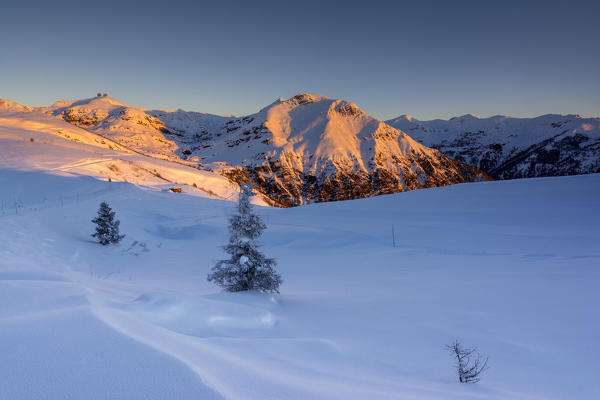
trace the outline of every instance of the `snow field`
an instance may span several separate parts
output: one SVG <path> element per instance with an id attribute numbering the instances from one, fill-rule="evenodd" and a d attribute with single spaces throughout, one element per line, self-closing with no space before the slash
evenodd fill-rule
<path id="1" fill-rule="evenodd" d="M 600 330 L 597 314 L 600 253 L 598 246 L 600 175 L 465 184 L 352 201 L 317 204 L 289 209 L 255 207 L 269 226 L 263 238 L 265 255 L 276 257 L 283 280 L 280 295 L 222 293 L 205 279 L 215 261 L 226 256 L 219 247 L 227 241 L 227 219 L 235 204 L 227 201 L 150 190 L 125 183 L 110 183 L 89 179 L 3 169 L 0 173 L 4 198 L 19 192 L 20 200 L 33 206 L 0 213 L 0 346 L 2 356 L 0 398 L 23 399 L 108 399 L 215 398 L 238 399 L 596 399 L 599 395 L 600 350 L 596 343 Z M 452 359 L 442 347 L 456 339 L 490 357 L 490 368 L 477 386 L 458 384 Z M 117 246 L 99 246 L 89 237 L 99 201 L 107 201 L 116 212 L 126 238 Z M 74 200 L 36 208 L 39 197 L 57 198 L 61 195 Z M 395 230 L 397 247 L 392 247 L 392 224 Z"/>

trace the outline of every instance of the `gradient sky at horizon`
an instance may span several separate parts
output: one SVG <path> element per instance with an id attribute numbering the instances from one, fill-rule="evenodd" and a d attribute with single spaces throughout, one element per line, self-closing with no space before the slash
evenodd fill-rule
<path id="1" fill-rule="evenodd" d="M 80 2 L 46 1 L 12 2 L 3 4 L 0 14 L 0 97 L 35 106 L 48 105 L 57 100 L 91 97 L 100 90 L 128 104 L 149 108 L 182 109 L 220 114 L 243 115 L 253 113 L 280 97 L 288 98 L 300 92 L 311 92 L 352 101 L 368 113 L 383 120 L 407 113 L 419 119 L 447 118 L 468 113 L 484 116 L 496 115 L 533 116 L 549 113 L 576 113 L 586 116 L 600 116 L 600 1 L 422 1 L 406 3 L 398 1 L 319 1 L 196 2 L 174 0 L 167 2 Z"/>

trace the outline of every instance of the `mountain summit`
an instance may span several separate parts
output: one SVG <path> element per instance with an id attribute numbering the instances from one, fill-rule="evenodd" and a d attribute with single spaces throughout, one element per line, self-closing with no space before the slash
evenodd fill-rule
<path id="1" fill-rule="evenodd" d="M 255 114 L 230 120 L 201 145 L 189 150 L 201 161 L 237 181 L 251 181 L 270 199 L 279 205 L 290 206 L 316 201 L 327 201 L 358 198 L 475 180 L 488 179 L 486 175 L 465 164 L 456 162 L 436 151 L 419 144 L 402 132 L 366 114 L 355 104 L 342 99 L 331 99 L 322 95 L 302 93 L 286 100 L 279 100 Z"/>
<path id="2" fill-rule="evenodd" d="M 148 110 L 143 108 L 130 106 L 108 96 L 101 96 L 75 101 L 58 101 L 52 107 L 39 108 L 40 111 L 53 115 L 79 127 L 86 129 L 115 141 L 139 153 L 162 159 L 178 160 L 186 154 L 181 154 L 180 148 L 185 147 L 185 134 L 190 135 L 189 140 L 193 142 L 200 139 L 198 135 L 205 133 L 210 129 L 218 128 L 229 118 L 209 114 L 179 111 L 172 112 L 160 110 Z"/>

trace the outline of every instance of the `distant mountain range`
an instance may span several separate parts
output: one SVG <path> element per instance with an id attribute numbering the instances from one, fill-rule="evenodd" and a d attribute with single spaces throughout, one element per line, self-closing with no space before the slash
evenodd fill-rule
<path id="1" fill-rule="evenodd" d="M 52 106 L 38 110 L 108 138 L 139 153 L 168 160 L 182 160 L 197 162 L 199 167 L 221 174 L 236 182 L 251 181 L 269 203 L 280 206 L 293 206 L 314 202 L 361 198 L 422 188 L 489 179 L 487 175 L 465 163 L 454 161 L 440 152 L 421 145 L 402 132 L 364 113 L 354 104 L 341 99 L 335 100 L 317 94 L 300 94 L 287 100 L 280 99 L 255 114 L 239 118 L 180 111 L 147 110 L 128 106 L 109 97 L 99 97 L 70 102 L 61 101 Z"/>
<path id="2" fill-rule="evenodd" d="M 479 118 L 473 115 L 467 115 L 446 120 L 419 121 L 409 116 L 404 115 L 386 122 L 390 125 L 405 132 L 420 143 L 439 150 L 449 157 L 472 165 L 484 171 L 495 179 L 505 179 L 595 173 L 600 171 L 600 118 L 582 118 L 577 115 L 560 115 L 551 114 L 533 118 L 515 118 L 504 116 L 496 116 L 488 118 Z"/>
<path id="3" fill-rule="evenodd" d="M 152 110 L 129 106 L 107 96 L 71 101 L 60 101 L 49 107 L 32 108 L 0 99 L 0 112 L 4 109 L 24 119 L 56 118 L 93 135 L 95 143 L 108 138 L 101 146 L 177 163 L 222 176 L 234 182 L 251 181 L 267 203 L 285 207 L 317 202 L 359 198 L 422 188 L 491 179 L 501 179 L 600 172 L 600 119 L 574 116 L 546 115 L 538 118 L 522 119 L 500 116 L 483 119 L 470 115 L 445 120 L 419 121 L 408 116 L 403 116 L 384 122 L 369 116 L 352 103 L 341 99 L 331 99 L 321 95 L 303 93 L 288 99 L 280 99 L 254 114 L 242 117 L 220 116 L 197 112 Z M 77 130 L 78 137 L 85 136 Z M 68 138 L 62 129 L 62 136 Z"/>

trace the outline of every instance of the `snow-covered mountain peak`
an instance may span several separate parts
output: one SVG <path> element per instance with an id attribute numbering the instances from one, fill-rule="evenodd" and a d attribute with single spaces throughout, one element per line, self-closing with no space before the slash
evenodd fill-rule
<path id="1" fill-rule="evenodd" d="M 0 98 L 0 110 L 18 112 L 31 111 L 34 109 L 33 108 L 23 105 L 22 105 L 11 100 L 5 99 Z"/>
<path id="2" fill-rule="evenodd" d="M 109 118 L 113 120 L 118 119 L 126 114 L 131 114 L 131 110 L 137 110 L 136 114 L 144 114 L 144 109 L 131 107 L 108 96 L 98 96 L 84 99 L 68 101 L 69 100 L 61 100 L 49 107 L 40 107 L 39 111 L 62 118 L 66 121 L 83 128 L 92 128 L 101 123 L 106 124 Z"/>
<path id="3" fill-rule="evenodd" d="M 294 108 L 314 103 L 319 103 L 323 105 L 327 104 L 333 110 L 344 114 L 344 108 L 352 109 L 353 113 L 347 112 L 345 114 L 353 114 L 362 113 L 362 110 L 355 104 L 343 99 L 332 99 L 324 95 L 312 93 L 301 93 L 286 100 L 282 99 L 272 104 L 272 106 L 283 104 L 290 108 Z"/>
<path id="4" fill-rule="evenodd" d="M 292 105 L 299 105 L 316 102 L 324 100 L 331 100 L 326 96 L 318 94 L 306 93 L 300 93 L 293 97 L 283 101 Z"/>
<path id="5" fill-rule="evenodd" d="M 417 123 L 420 121 L 419 120 L 409 115 L 405 114 L 404 114 L 392 119 L 385 122 L 390 125 L 395 127 L 397 124 L 402 125 L 412 123 Z"/>
<path id="6" fill-rule="evenodd" d="M 256 120 L 261 121 L 266 128 L 273 134 L 272 142 L 275 147 L 284 147 L 289 144 L 293 145 L 299 143 L 308 144 L 311 152 L 320 153 L 317 142 L 330 142 L 325 153 L 348 153 L 346 143 L 348 137 L 353 136 L 359 133 L 365 134 L 369 133 L 361 128 L 368 123 L 376 124 L 377 120 L 365 114 L 353 103 L 340 99 L 334 100 L 322 95 L 302 93 L 282 102 L 269 106 L 256 116 Z"/>
<path id="7" fill-rule="evenodd" d="M 600 118 L 582 118 L 578 115 L 547 114 L 532 118 L 517 118 L 499 115 L 487 118 L 479 118 L 469 114 L 448 120 L 416 121 L 409 121 L 400 117 L 386 122 L 407 133 L 424 145 L 438 149 L 451 158 L 472 164 L 498 179 L 577 174 L 600 172 Z"/>
<path id="8" fill-rule="evenodd" d="M 74 109 L 85 109 L 102 111 L 107 112 L 114 110 L 116 108 L 130 107 L 130 106 L 115 99 L 109 96 L 98 96 L 77 100 L 59 100 L 49 107 L 42 107 L 41 110 L 46 111 L 52 111 L 53 114 L 57 115 L 69 108 Z"/>
<path id="9" fill-rule="evenodd" d="M 282 105 L 282 104 L 289 108 L 293 108 L 299 105 L 301 105 L 316 102 L 322 100 L 328 99 L 327 97 L 319 94 L 301 93 L 287 99 L 281 97 L 276 100 L 270 104 L 260 110 L 258 113 L 265 112 L 271 108 Z"/>
<path id="10" fill-rule="evenodd" d="M 453 121 L 462 123 L 468 121 L 478 120 L 481 119 L 477 116 L 473 114 L 466 114 L 458 117 L 454 117 L 450 118 L 450 121 Z"/>
<path id="11" fill-rule="evenodd" d="M 181 111 L 149 110 L 139 107 L 132 107 L 109 96 L 99 96 L 75 101 L 59 101 L 52 106 L 38 109 L 43 112 L 60 118 L 68 122 L 106 137 L 140 153 L 160 158 L 179 161 L 189 153 L 183 153 L 187 148 L 181 144 L 199 140 L 198 137 L 203 137 L 210 131 L 221 128 L 223 124 L 231 118 L 203 113 Z"/>
<path id="12" fill-rule="evenodd" d="M 312 107 L 311 110 L 319 109 L 319 112 L 334 111 L 344 115 L 355 115 L 361 113 L 363 113 L 357 105 L 343 99 L 332 99 L 324 95 L 308 93 L 301 93 L 288 99 L 281 98 L 261 110 L 260 112 L 268 112 L 273 109 L 283 110 L 287 111 L 301 107 L 302 108 L 312 104 L 319 104 L 316 108 Z"/>
<path id="13" fill-rule="evenodd" d="M 485 175 L 467 166 L 457 164 L 411 139 L 402 132 L 365 113 L 354 103 L 341 99 L 332 99 L 322 95 L 302 93 L 289 99 L 275 102 L 255 114 L 227 121 L 219 132 L 215 132 L 204 145 L 195 146 L 190 152 L 202 163 L 239 181 L 251 181 L 279 205 L 295 205 L 313 201 L 338 200 L 413 189 L 419 187 L 469 180 L 488 179 Z"/>

